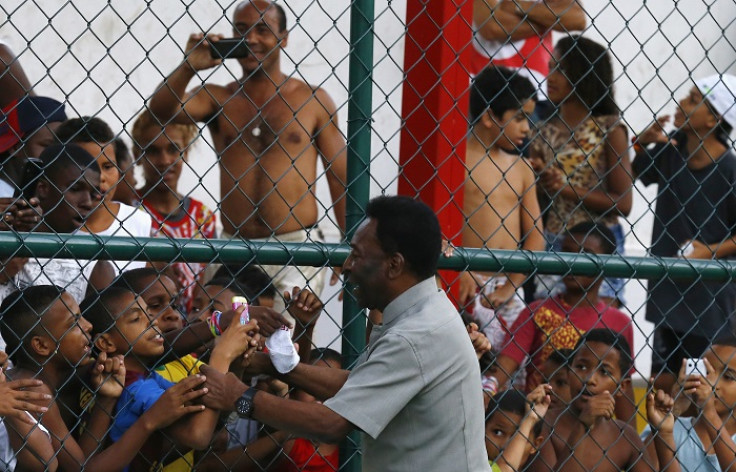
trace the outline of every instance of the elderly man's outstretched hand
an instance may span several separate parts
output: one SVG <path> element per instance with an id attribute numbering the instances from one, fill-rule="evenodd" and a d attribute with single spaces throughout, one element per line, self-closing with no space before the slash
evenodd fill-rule
<path id="1" fill-rule="evenodd" d="M 226 411 L 230 411 L 234 410 L 236 400 L 249 388 L 232 373 L 223 374 L 216 369 L 203 364 L 199 371 L 206 377 L 205 386 L 207 389 L 207 393 L 201 397 L 202 402 L 206 407 L 217 410 Z"/>

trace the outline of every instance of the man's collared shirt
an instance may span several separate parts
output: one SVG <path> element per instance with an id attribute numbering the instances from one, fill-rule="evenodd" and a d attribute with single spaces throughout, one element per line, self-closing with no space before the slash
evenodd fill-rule
<path id="1" fill-rule="evenodd" d="M 374 327 L 368 346 L 351 372 L 345 386 L 324 404 L 363 431 L 363 471 L 490 471 L 484 442 L 484 415 L 479 365 L 471 343 L 458 313 L 443 291 L 438 290 L 434 277 L 417 284 L 392 301 L 383 312 L 383 325 Z"/>

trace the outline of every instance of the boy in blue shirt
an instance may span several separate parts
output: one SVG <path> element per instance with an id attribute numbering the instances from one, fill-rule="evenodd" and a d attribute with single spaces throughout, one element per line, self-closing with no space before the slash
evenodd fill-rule
<path id="1" fill-rule="evenodd" d="M 140 416 L 144 414 L 164 393 L 175 385 L 154 372 L 156 365 L 163 357 L 165 350 L 163 336 L 158 327 L 157 313 L 150 313 L 144 301 L 134 293 L 124 288 L 114 287 L 107 290 L 98 298 L 86 304 L 85 314 L 91 323 L 96 348 L 110 355 L 123 355 L 126 370 L 125 387 L 115 407 L 115 418 L 109 435 L 116 442 Z M 182 453 L 191 449 L 200 450 L 207 448 L 212 438 L 219 411 L 207 409 L 198 413 L 185 416 L 167 427 L 162 434 L 154 435 L 139 452 L 132 464 L 131 470 L 155 468 L 177 460 Z M 247 324 L 232 323 L 222 335 L 210 358 L 210 366 L 223 373 L 227 372 L 231 363 L 242 354 L 250 344 L 252 338 L 248 333 L 257 331 L 257 323 L 251 322 Z"/>

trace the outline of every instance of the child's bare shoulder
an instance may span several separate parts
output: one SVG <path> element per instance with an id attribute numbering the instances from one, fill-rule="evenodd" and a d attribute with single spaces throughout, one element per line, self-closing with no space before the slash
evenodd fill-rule
<path id="1" fill-rule="evenodd" d="M 614 442 L 612 450 L 615 450 L 615 455 L 619 466 L 623 469 L 627 469 L 642 461 L 647 464 L 651 462 L 647 449 L 637 431 L 630 424 L 617 420 L 612 420 L 607 422 L 611 428 L 610 437 Z"/>
<path id="2" fill-rule="evenodd" d="M 637 431 L 629 424 L 620 420 L 614 419 L 609 422 L 615 430 L 616 434 L 626 439 L 625 443 L 627 446 L 631 446 L 634 450 L 638 451 L 643 448 L 643 443 Z"/>
<path id="3" fill-rule="evenodd" d="M 517 165 L 518 171 L 524 175 L 526 180 L 530 186 L 534 186 L 536 183 L 536 174 L 533 167 L 530 159 L 526 157 L 521 156 L 518 161 Z"/>
<path id="4" fill-rule="evenodd" d="M 14 368 L 6 372 L 7 377 L 7 381 L 17 380 L 34 379 L 39 378 L 38 375 L 30 371 L 23 369 Z M 24 390 L 48 394 L 52 394 L 51 388 L 40 378 L 43 383 L 38 386 L 26 387 Z"/>
<path id="5" fill-rule="evenodd" d="M 543 432 L 543 436 L 551 438 L 556 450 L 560 451 L 567 443 L 568 439 L 572 433 L 574 428 L 578 423 L 578 419 L 570 412 L 568 408 L 561 408 L 557 409 L 549 410 L 544 419 Z"/>

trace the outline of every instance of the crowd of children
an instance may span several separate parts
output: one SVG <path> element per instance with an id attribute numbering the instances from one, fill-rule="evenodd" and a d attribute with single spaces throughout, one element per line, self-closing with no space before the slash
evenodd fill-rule
<path id="1" fill-rule="evenodd" d="M 211 393 L 200 370 L 236 376 L 252 388 L 311 404 L 318 400 L 275 376 L 262 375 L 252 364 L 258 350 L 268 350 L 274 369 L 294 359 L 341 369 L 340 353 L 313 345 L 313 332 L 323 306 L 319 296 L 300 286 L 281 295 L 269 273 L 256 264 L 214 266 L 190 262 L 154 263 L 132 260 L 82 260 L 14 257 L 3 261 L 0 277 L 0 341 L 3 352 L 0 385 L 0 470 L 335 471 L 339 466 L 339 445 L 312 441 L 269 428 L 246 416 L 203 406 L 202 398 Z M 458 304 L 467 318 L 468 339 L 478 355 L 486 408 L 486 450 L 492 471 L 614 471 L 619 470 L 736 471 L 736 343 L 733 320 L 736 305 L 736 283 L 661 279 L 650 283 L 645 317 L 654 323 L 652 375 L 642 410 L 649 426 L 637 433 L 637 405 L 631 380 L 635 370 L 634 321 L 624 313 L 624 280 L 593 275 L 535 276 L 536 288 L 525 286 L 526 273 L 462 272 L 458 279 Z M 620 220 L 631 212 L 634 181 L 658 185 L 651 253 L 656 256 L 731 260 L 736 253 L 736 161 L 730 136 L 736 121 L 736 78 L 725 74 L 700 80 L 678 104 L 673 133 L 664 132 L 669 117 L 661 117 L 630 143 L 622 114 L 614 99 L 612 57 L 605 47 L 579 35 L 560 38 L 552 51 L 545 94 L 556 110 L 533 131 L 530 124 L 540 88 L 514 70 L 490 65 L 472 79 L 463 206 L 465 247 L 573 253 L 593 256 L 623 254 L 625 233 Z M 29 94 L 4 106 L 0 135 L 0 199 L 5 207 L 2 230 L 140 238 L 152 236 L 185 240 L 217 238 L 215 213 L 178 188 L 180 176 L 199 131 L 194 124 L 163 124 L 146 111 L 132 123 L 130 148 L 100 117 L 67 118 L 63 103 Z M 369 323 L 381 324 L 381 313 L 373 311 Z M 136 184 L 135 165 L 142 169 L 143 184 Z M 268 309 L 286 302 L 284 314 Z"/>

